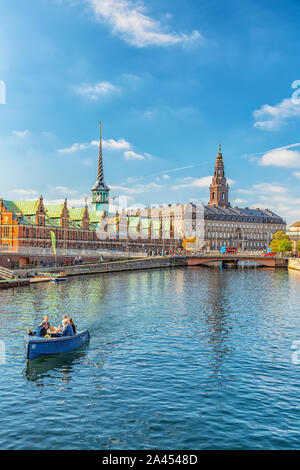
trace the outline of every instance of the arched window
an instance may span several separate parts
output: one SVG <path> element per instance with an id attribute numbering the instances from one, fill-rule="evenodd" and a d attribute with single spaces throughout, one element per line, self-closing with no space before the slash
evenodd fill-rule
<path id="1" fill-rule="evenodd" d="M 215 198 L 215 193 L 213 191 L 212 196 L 212 200 L 216 199 Z"/>

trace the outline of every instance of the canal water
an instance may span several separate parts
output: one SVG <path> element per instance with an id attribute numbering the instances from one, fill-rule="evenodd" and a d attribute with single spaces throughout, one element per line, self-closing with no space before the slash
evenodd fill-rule
<path id="1" fill-rule="evenodd" d="M 299 382 L 300 368 L 297 352 L 292 349 L 293 342 L 300 340 L 299 320 L 300 272 L 268 269 L 214 269 L 201 267 L 142 271 L 72 278 L 66 283 L 42 284 L 0 292 L 0 338 L 6 345 L 6 363 L 0 365 L 0 449 L 290 449 L 299 448 L 300 396 Z M 34 326 L 48 313 L 52 325 L 58 324 L 64 314 L 71 315 L 80 329 L 88 328 L 91 335 L 90 345 L 81 350 L 54 358 L 38 360 L 26 365 L 23 332 Z"/>

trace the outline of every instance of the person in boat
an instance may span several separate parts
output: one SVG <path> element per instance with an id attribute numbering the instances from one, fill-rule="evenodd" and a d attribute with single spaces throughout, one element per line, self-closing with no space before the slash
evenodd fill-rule
<path id="1" fill-rule="evenodd" d="M 47 327 L 46 329 L 47 323 L 44 321 L 37 327 L 36 332 L 36 336 L 43 337 L 47 334 Z"/>
<path id="2" fill-rule="evenodd" d="M 67 319 L 63 319 L 62 324 L 63 322 L 63 328 L 61 332 L 61 336 L 72 336 L 74 335 L 72 326 L 69 323 Z"/>
<path id="3" fill-rule="evenodd" d="M 71 326 L 73 330 L 73 334 L 76 335 L 76 326 L 73 321 L 71 317 L 70 319 L 69 317 L 68 322 Z"/>
<path id="4" fill-rule="evenodd" d="M 62 321 L 62 329 L 61 327 L 57 328 L 55 332 L 51 332 L 51 337 L 74 336 L 72 335 L 74 335 L 72 326 L 69 323 L 67 318 L 64 318 Z"/>
<path id="5" fill-rule="evenodd" d="M 49 318 L 47 314 L 44 318 L 43 324 L 44 323 L 46 329 L 49 330 L 50 328 Z"/>

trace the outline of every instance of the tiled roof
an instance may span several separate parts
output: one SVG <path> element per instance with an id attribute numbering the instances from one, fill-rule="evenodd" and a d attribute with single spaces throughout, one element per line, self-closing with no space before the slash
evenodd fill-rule
<path id="1" fill-rule="evenodd" d="M 102 219 L 104 215 L 104 211 L 97 211 L 97 212 L 94 210 L 89 210 L 89 213 L 90 223 L 99 223 Z"/>
<path id="2" fill-rule="evenodd" d="M 274 223 L 285 223 L 283 219 L 279 216 L 273 212 L 267 209 L 253 209 L 249 208 L 227 207 L 204 205 L 204 214 L 205 219 L 214 218 L 218 220 L 236 220 L 263 223 L 261 222 Z"/>
<path id="3" fill-rule="evenodd" d="M 76 220 L 76 221 L 80 220 L 80 221 L 82 220 L 84 216 L 85 208 L 70 208 L 72 209 L 68 209 L 69 213 L 69 219 L 72 220 Z"/>
<path id="4" fill-rule="evenodd" d="M 3 201 L 7 204 L 4 205 L 10 204 L 10 210 L 17 213 L 20 212 L 24 215 L 26 216 L 35 215 L 37 211 L 39 203 L 39 200 L 34 200 L 30 201 Z"/>
<path id="5" fill-rule="evenodd" d="M 31 213 L 30 215 L 24 215 L 24 214 L 21 209 L 23 205 L 18 202 L 4 200 L 3 203 L 6 208 L 7 209 L 12 212 L 15 218 L 16 219 L 22 221 L 22 223 L 26 225 L 28 224 L 32 224 L 34 222 L 34 218 L 32 221 L 31 217 Z M 30 209 L 29 212 L 32 212 L 32 209 Z M 27 209 L 27 211 L 29 206 L 28 204 Z M 29 201 L 32 202 L 36 202 L 34 201 Z"/>
<path id="6" fill-rule="evenodd" d="M 59 218 L 61 217 L 64 205 L 63 204 L 60 204 L 56 205 L 48 205 L 44 206 L 45 208 L 46 213 L 49 218 Z"/>

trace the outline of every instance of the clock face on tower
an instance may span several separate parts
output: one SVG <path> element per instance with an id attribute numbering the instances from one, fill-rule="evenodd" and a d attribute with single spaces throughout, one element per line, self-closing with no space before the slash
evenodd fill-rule
<path id="1" fill-rule="evenodd" d="M 3 215 L 2 218 L 2 223 L 5 224 L 9 224 L 10 222 L 10 217 L 7 215 Z"/>

